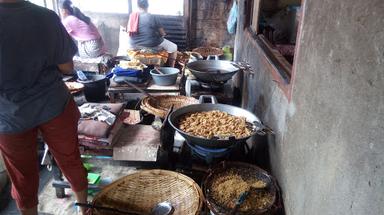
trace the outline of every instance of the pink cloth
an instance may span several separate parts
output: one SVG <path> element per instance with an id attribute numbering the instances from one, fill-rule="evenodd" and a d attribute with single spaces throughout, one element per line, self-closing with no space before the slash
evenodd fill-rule
<path id="1" fill-rule="evenodd" d="M 97 29 L 93 23 L 88 24 L 74 16 L 70 15 L 70 16 L 65 17 L 62 22 L 68 33 L 75 39 L 79 41 L 84 41 L 93 40 L 101 38 L 100 34 Z"/>
<path id="2" fill-rule="evenodd" d="M 129 19 L 127 27 L 127 31 L 129 36 L 131 36 L 137 33 L 138 33 L 139 17 L 139 12 L 132 12 Z"/>

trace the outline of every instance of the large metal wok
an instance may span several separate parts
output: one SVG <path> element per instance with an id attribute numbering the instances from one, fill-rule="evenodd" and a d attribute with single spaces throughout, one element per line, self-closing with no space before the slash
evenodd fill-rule
<path id="1" fill-rule="evenodd" d="M 265 135 L 268 131 L 272 132 L 269 128 L 263 125 L 260 121 L 257 116 L 250 112 L 244 109 L 237 107 L 229 105 L 223 104 L 217 104 L 216 98 L 214 96 L 210 96 L 212 103 L 202 103 L 204 98 L 208 96 L 202 96 L 199 100 L 201 104 L 195 104 L 183 107 L 180 108 L 170 114 L 168 120 L 172 127 L 177 131 L 185 138 L 188 143 L 197 145 L 208 148 L 226 148 L 234 146 L 237 143 L 243 142 L 250 137 L 257 134 L 261 135 Z M 247 122 L 252 130 L 251 135 L 238 139 L 231 137 L 227 139 L 219 139 L 217 138 L 209 139 L 192 135 L 179 129 L 179 121 L 182 116 L 188 113 L 200 112 L 207 111 L 217 110 L 226 112 L 234 116 L 245 117 Z"/>
<path id="2" fill-rule="evenodd" d="M 199 60 L 197 61 L 191 62 L 187 64 L 187 67 L 195 77 L 201 81 L 208 83 L 219 83 L 219 84 L 223 83 L 232 78 L 232 76 L 238 72 L 241 68 L 235 63 L 230 61 L 218 60 Z"/>

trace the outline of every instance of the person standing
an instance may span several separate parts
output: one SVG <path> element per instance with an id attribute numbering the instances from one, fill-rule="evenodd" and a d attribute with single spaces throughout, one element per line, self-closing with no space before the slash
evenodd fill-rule
<path id="1" fill-rule="evenodd" d="M 62 74 L 70 74 L 74 71 L 72 59 L 77 51 L 76 46 L 61 23 L 60 18 L 52 11 L 22 0 L 0 0 L 0 121 L 0 149 L 10 179 L 12 183 L 11 193 L 22 215 L 37 215 L 39 172 L 37 148 L 37 138 L 39 131 L 63 173 L 70 183 L 78 202 L 87 203 L 87 176 L 80 157 L 77 136 L 77 126 L 80 115 L 77 106 L 62 79 Z"/>
<path id="2" fill-rule="evenodd" d="M 69 0 L 64 0 L 60 2 L 60 13 L 62 18 L 62 22 L 67 31 L 78 43 L 79 56 L 82 58 L 95 58 L 100 56 L 106 53 L 104 42 L 96 26 L 92 23 L 90 18 L 86 16 L 77 8 L 72 6 L 72 2 Z"/>
<path id="3" fill-rule="evenodd" d="M 168 52 L 168 66 L 174 67 L 177 54 L 177 45 L 174 43 L 164 38 L 166 34 L 163 27 L 157 18 L 148 12 L 149 5 L 147 0 L 138 0 L 137 3 L 140 12 L 135 12 L 130 15 L 130 19 L 127 26 L 127 31 L 129 35 L 129 41 L 130 47 L 134 48 L 141 47 L 146 47 L 150 48 L 159 46 Z"/>

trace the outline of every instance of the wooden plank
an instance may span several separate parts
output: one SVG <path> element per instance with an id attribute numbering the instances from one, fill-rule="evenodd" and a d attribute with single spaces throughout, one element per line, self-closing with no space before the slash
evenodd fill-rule
<path id="1" fill-rule="evenodd" d="M 259 24 L 260 10 L 260 1 L 262 0 L 253 0 L 253 5 L 252 16 L 251 27 L 254 32 L 259 33 L 258 24 Z"/>

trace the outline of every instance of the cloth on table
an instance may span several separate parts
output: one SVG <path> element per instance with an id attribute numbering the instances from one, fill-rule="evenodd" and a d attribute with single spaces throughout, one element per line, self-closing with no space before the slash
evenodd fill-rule
<path id="1" fill-rule="evenodd" d="M 123 103 L 114 104 L 110 104 L 86 103 L 79 107 L 81 114 L 81 118 L 78 125 L 78 134 L 98 138 L 104 138 L 108 137 L 110 129 L 115 123 L 116 117 L 120 115 L 123 109 Z"/>
<path id="2" fill-rule="evenodd" d="M 108 69 L 109 65 L 108 65 L 113 56 L 110 54 L 105 54 L 95 58 L 83 58 L 78 56 L 74 56 L 73 58 L 74 66 L 75 70 L 88 71 L 100 73 L 105 73 Z"/>
<path id="3" fill-rule="evenodd" d="M 81 147 L 80 149 L 83 154 L 85 149 L 89 152 L 93 151 L 95 152 L 100 151 L 107 150 L 111 151 L 114 145 L 122 134 L 123 121 L 123 117 L 119 116 L 114 124 L 110 129 L 109 134 L 107 137 L 99 137 L 86 135 L 82 134 L 78 134 L 78 139 Z M 86 154 L 90 154 L 92 153 L 88 153 Z"/>

